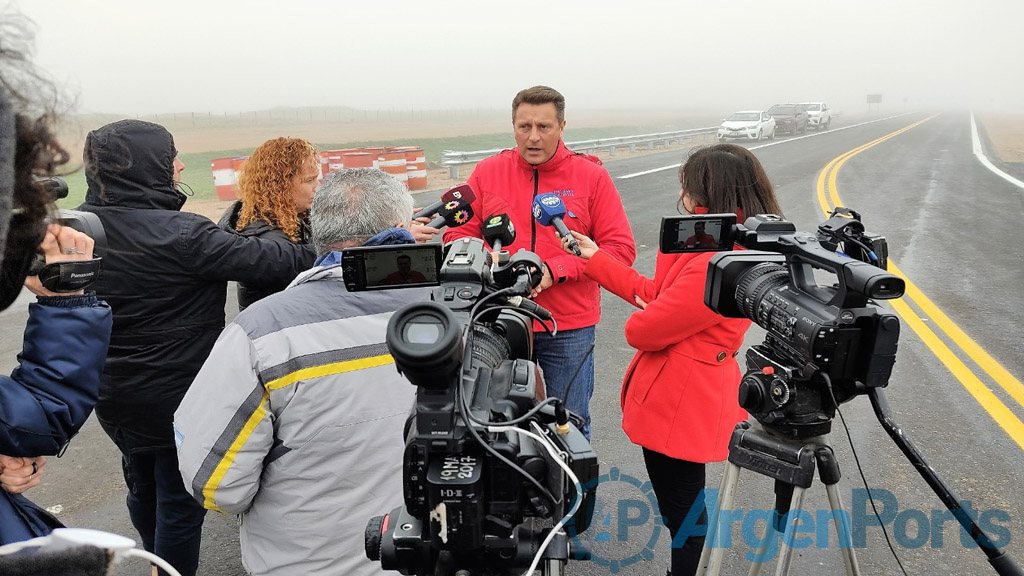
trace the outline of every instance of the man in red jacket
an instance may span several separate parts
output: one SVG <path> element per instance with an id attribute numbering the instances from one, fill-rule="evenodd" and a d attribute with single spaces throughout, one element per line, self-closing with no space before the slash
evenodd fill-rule
<path id="1" fill-rule="evenodd" d="M 608 173 L 596 157 L 567 150 L 563 141 L 565 99 L 559 92 L 546 86 L 536 86 L 519 91 L 512 103 L 514 133 L 518 149 L 508 149 L 479 163 L 468 180 L 476 195 L 473 218 L 465 225 L 448 229 L 443 236 L 446 243 L 464 236 L 481 237 L 482 223 L 493 215 L 507 214 L 519 235 L 511 245 L 503 247 L 513 253 L 523 248 L 538 254 L 545 262 L 544 277 L 532 295 L 536 302 L 550 311 L 557 322 L 557 336 L 550 336 L 535 324 L 535 359 L 544 371 L 548 395 L 565 399 L 567 408 L 584 418 L 584 432 L 590 438 L 590 418 L 589 403 L 594 388 L 594 362 L 591 350 L 595 340 L 595 325 L 600 321 L 600 287 L 583 274 L 586 261 L 564 252 L 553 228 L 543 227 L 532 218 L 532 203 L 538 194 L 555 193 L 562 199 L 567 211 L 563 219 L 567 227 L 594 238 L 608 253 L 628 266 L 633 263 L 636 253 L 634 239 L 618 193 Z"/>

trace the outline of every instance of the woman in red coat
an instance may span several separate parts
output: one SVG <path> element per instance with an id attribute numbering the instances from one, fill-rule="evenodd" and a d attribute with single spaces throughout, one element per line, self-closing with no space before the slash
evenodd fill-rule
<path id="1" fill-rule="evenodd" d="M 624 430 L 631 440 L 643 448 L 645 462 L 662 514 L 675 542 L 677 532 L 695 502 L 705 485 L 705 463 L 721 461 L 727 458 L 729 438 L 736 424 L 748 416 L 738 404 L 737 391 L 741 375 L 736 356 L 751 321 L 720 316 L 703 304 L 708 263 L 714 253 L 658 254 L 653 281 L 602 252 L 590 238 L 574 232 L 587 263 L 585 273 L 604 288 L 641 308 L 626 321 L 625 338 L 637 351 L 625 375 L 621 395 Z M 743 146 L 719 144 L 695 150 L 680 169 L 679 211 L 687 214 L 735 212 L 741 222 L 744 214 L 782 214 L 772 186 L 757 158 Z M 703 535 L 688 536 L 683 546 L 672 546 L 671 575 L 688 576 L 695 573 L 704 539 Z"/>

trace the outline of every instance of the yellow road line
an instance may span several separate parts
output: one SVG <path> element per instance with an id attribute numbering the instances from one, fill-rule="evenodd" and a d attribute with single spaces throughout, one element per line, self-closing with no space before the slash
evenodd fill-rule
<path id="1" fill-rule="evenodd" d="M 902 298 L 890 301 L 894 309 L 959 381 L 963 386 L 1017 444 L 1024 450 L 1024 424 L 966 365 L 913 310 L 905 300 L 910 300 L 929 318 L 969 357 L 1006 391 L 1019 405 L 1024 406 L 1024 385 L 978 345 L 951 320 L 904 275 L 890 257 L 888 261 L 888 270 L 906 281 L 906 292 Z M 938 115 L 929 117 L 845 153 L 830 161 L 819 175 L 816 188 L 819 205 L 827 216 L 834 206 L 844 206 L 838 194 L 836 182 L 839 169 L 847 160 L 863 151 L 927 122 Z"/>

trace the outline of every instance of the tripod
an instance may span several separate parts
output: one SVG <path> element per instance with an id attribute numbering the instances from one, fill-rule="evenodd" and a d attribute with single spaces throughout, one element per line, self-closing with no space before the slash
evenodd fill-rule
<path id="1" fill-rule="evenodd" d="M 756 576 L 767 560 L 764 556 L 768 540 L 785 526 L 778 558 L 776 576 L 785 576 L 789 571 L 793 549 L 790 545 L 796 533 L 797 521 L 789 521 L 793 516 L 791 510 L 802 510 L 806 490 L 811 486 L 816 468 L 825 487 L 843 558 L 847 575 L 860 576 L 860 571 L 852 545 L 849 517 L 844 514 L 837 484 L 841 476 L 834 453 L 825 435 L 801 439 L 785 439 L 772 435 L 760 428 L 753 428 L 749 422 L 742 422 L 737 425 L 730 440 L 728 460 L 719 491 L 719 504 L 708 519 L 708 532 L 696 574 L 707 576 L 718 576 L 725 548 L 716 545 L 720 537 L 722 511 L 732 511 L 738 489 L 740 469 L 745 468 L 773 478 L 775 482 L 777 522 L 766 521 L 764 547 L 758 549 L 747 576 Z"/>

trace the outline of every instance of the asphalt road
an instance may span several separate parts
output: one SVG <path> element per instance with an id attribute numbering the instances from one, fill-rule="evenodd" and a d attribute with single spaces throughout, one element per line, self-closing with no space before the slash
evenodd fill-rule
<path id="1" fill-rule="evenodd" d="M 843 204 L 860 212 L 868 230 L 886 236 L 891 260 L 919 292 L 902 307 L 899 351 L 887 394 L 895 419 L 957 497 L 970 501 L 999 543 L 1024 565 L 1024 504 L 1019 496 L 1024 475 L 1024 409 L 1019 379 L 1024 372 L 1017 328 L 1024 325 L 1024 312 L 1018 287 L 1024 282 L 1022 250 L 1016 240 L 1024 192 L 982 167 L 971 151 L 970 117 L 965 111 L 940 114 L 912 114 L 854 125 L 837 118 L 831 131 L 748 145 L 762 161 L 777 190 L 786 216 L 800 230 L 813 231 L 824 218 L 819 198 L 819 175 L 831 164 L 837 171 L 833 190 Z M 959 530 L 937 497 L 878 424 L 866 398 L 857 397 L 841 406 L 850 435 L 836 419 L 831 438 L 843 475 L 838 489 L 864 545 L 855 549 L 863 574 L 901 573 L 880 528 L 872 524 L 863 496 L 864 485 L 851 449 L 851 441 L 868 484 L 887 506 L 882 512 L 889 538 L 907 573 L 934 576 L 992 573 L 981 551 L 961 544 Z M 568 574 L 665 574 L 670 539 L 651 513 L 641 452 L 620 432 L 618 394 L 625 368 L 633 354 L 621 332 L 632 306 L 605 292 L 596 350 L 597 388 L 593 402 L 595 446 L 603 474 L 593 526 L 586 537 L 595 551 L 592 562 L 570 562 Z M 59 507 L 63 522 L 131 536 L 117 451 L 93 420 L 89 422 L 62 458 L 50 458 L 43 484 L 29 493 L 40 504 Z M 638 246 L 637 270 L 652 275 L 661 216 L 675 214 L 679 151 L 606 162 L 625 204 Z M 736 506 L 746 513 L 734 526 L 732 549 L 727 551 L 722 574 L 746 574 L 748 543 L 755 535 L 743 525 L 773 507 L 772 484 L 766 477 L 744 471 Z M 205 525 L 201 574 L 241 576 L 235 519 L 211 512 Z M 843 574 L 834 528 L 818 526 L 795 556 L 790 575 Z M 18 350 L 28 297 L 0 315 L 0 368 L 9 371 Z M 814 483 L 804 505 L 813 514 L 828 508 L 822 485 Z M 134 560 L 122 564 L 116 574 L 145 574 L 145 566 Z M 718 487 L 723 465 L 708 466 L 708 488 Z M 748 334 L 747 345 L 760 343 L 764 332 L 756 327 Z M 840 157 L 873 143 L 845 160 Z"/>

